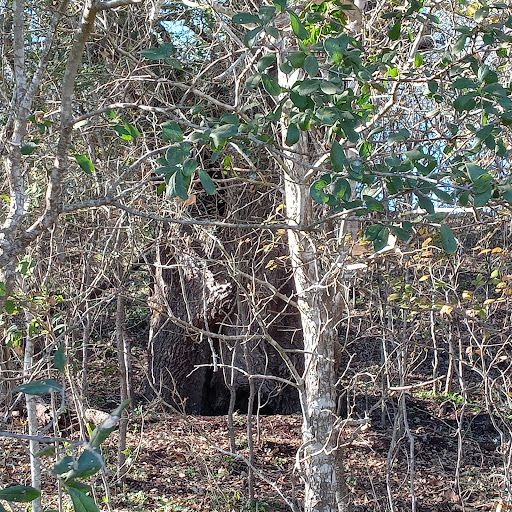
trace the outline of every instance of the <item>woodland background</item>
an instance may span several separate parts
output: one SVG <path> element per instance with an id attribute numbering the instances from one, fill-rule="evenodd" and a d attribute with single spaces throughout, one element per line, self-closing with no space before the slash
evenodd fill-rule
<path id="1" fill-rule="evenodd" d="M 511 505 L 511 298 L 512 294 L 510 141 L 512 8 L 506 3 L 425 1 L 238 4 L 146 1 L 29 2 L 0 0 L 2 72 L 0 119 L 2 168 L 0 255 L 3 338 L 0 346 L 1 472 L 0 508 L 43 510 L 337 510 L 508 510 Z"/>

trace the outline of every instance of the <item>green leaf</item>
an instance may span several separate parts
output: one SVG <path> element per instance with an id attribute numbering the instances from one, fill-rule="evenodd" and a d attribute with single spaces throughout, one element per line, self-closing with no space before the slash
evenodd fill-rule
<path id="1" fill-rule="evenodd" d="M 213 130 L 210 134 L 210 136 L 214 143 L 216 147 L 220 147 L 226 140 L 238 134 L 238 126 L 231 124 L 226 124 L 218 127 Z"/>
<path id="2" fill-rule="evenodd" d="M 295 123 L 291 123 L 293 124 L 290 124 L 287 131 L 286 140 L 286 145 L 288 146 L 292 146 L 299 141 L 300 135 L 300 131 L 298 127 Z"/>
<path id="3" fill-rule="evenodd" d="M 363 240 L 368 241 L 374 241 L 377 239 L 384 228 L 384 226 L 380 224 L 374 224 L 367 227 L 363 235 Z"/>
<path id="4" fill-rule="evenodd" d="M 261 23 L 261 21 L 259 17 L 253 14 L 247 12 L 243 12 L 241 13 L 235 14 L 232 18 L 232 22 L 236 24 L 251 24 L 255 23 L 257 24 Z"/>
<path id="5" fill-rule="evenodd" d="M 374 250 L 377 252 L 385 248 L 388 243 L 389 235 L 389 229 L 388 227 L 384 227 L 378 234 L 374 241 L 373 240 Z"/>
<path id="6" fill-rule="evenodd" d="M 174 143 L 181 142 L 184 137 L 183 133 L 180 127 L 176 121 L 167 121 L 161 125 L 162 131 L 162 137 L 164 141 Z"/>
<path id="7" fill-rule="evenodd" d="M 79 490 L 68 486 L 67 491 L 71 498 L 75 511 L 76 512 L 99 512 L 99 509 L 96 505 L 93 499 L 85 494 Z"/>
<path id="8" fill-rule="evenodd" d="M 434 188 L 432 191 L 440 200 L 451 205 L 454 201 L 453 197 L 450 194 L 445 191 L 440 189 Z"/>
<path id="9" fill-rule="evenodd" d="M 184 162 L 182 171 L 185 176 L 192 176 L 192 175 L 195 171 L 198 165 L 196 160 L 194 159 L 189 159 Z"/>
<path id="10" fill-rule="evenodd" d="M 37 457 L 50 456 L 54 456 L 55 454 L 55 446 L 48 446 L 38 451 L 35 455 Z"/>
<path id="11" fill-rule="evenodd" d="M 130 404 L 131 400 L 126 400 L 118 406 L 99 426 L 95 428 L 90 437 L 89 446 L 94 448 L 99 447 L 104 440 L 108 437 L 113 430 L 117 427 L 122 411 Z"/>
<path id="12" fill-rule="evenodd" d="M 263 72 L 264 71 L 271 66 L 276 62 L 276 55 L 274 54 L 269 54 L 271 55 L 266 55 L 264 56 L 258 61 L 257 68 L 259 72 Z"/>
<path id="13" fill-rule="evenodd" d="M 295 89 L 296 92 L 302 96 L 311 96 L 313 93 L 318 91 L 319 85 L 319 80 L 305 80 L 297 86 Z"/>
<path id="14" fill-rule="evenodd" d="M 173 52 L 173 46 L 169 43 L 165 43 L 157 47 L 155 47 L 140 51 L 141 55 L 151 60 L 162 60 L 166 58 L 170 57 Z"/>
<path id="15" fill-rule="evenodd" d="M 54 367 L 62 373 L 64 373 L 64 369 L 66 360 L 65 355 L 65 346 L 64 342 L 62 342 L 57 349 L 53 357 L 53 363 Z"/>
<path id="16" fill-rule="evenodd" d="M 349 181 L 343 178 L 341 178 L 336 180 L 333 189 L 333 194 L 336 199 L 340 199 L 346 201 L 350 200 L 351 194 L 351 187 Z"/>
<path id="17" fill-rule="evenodd" d="M 69 456 L 65 456 L 55 464 L 54 465 L 53 470 L 56 475 L 61 475 L 70 471 L 72 468 L 75 461 L 74 461 L 73 457 Z"/>
<path id="18" fill-rule="evenodd" d="M 319 121 L 324 125 L 331 126 L 337 122 L 340 118 L 340 114 L 339 110 L 335 107 L 324 107 L 317 110 L 315 117 Z"/>
<path id="19" fill-rule="evenodd" d="M 91 486 L 76 480 L 70 480 L 66 481 L 66 487 L 69 488 L 74 488 L 86 493 L 91 491 L 92 490 Z"/>
<path id="20" fill-rule="evenodd" d="M 95 172 L 95 167 L 93 163 L 84 155 L 80 154 L 75 154 L 75 159 L 83 171 L 87 174 L 91 174 Z"/>
<path id="21" fill-rule="evenodd" d="M 28 503 L 40 497 L 41 496 L 41 492 L 30 486 L 19 485 L 17 486 L 13 486 L 0 490 L 0 499 L 11 502 L 24 503 Z"/>
<path id="22" fill-rule="evenodd" d="M 199 171 L 199 177 L 204 190 L 209 195 L 214 195 L 216 192 L 216 188 L 214 183 L 209 175 L 205 170 L 201 169 Z"/>
<path id="23" fill-rule="evenodd" d="M 423 63 L 423 55 L 420 53 L 416 53 L 415 56 L 414 61 L 415 67 L 420 67 Z"/>
<path id="24" fill-rule="evenodd" d="M 137 128 L 133 125 L 126 122 L 121 125 L 112 126 L 112 129 L 118 134 L 120 138 L 124 140 L 131 141 L 131 140 L 139 137 L 140 133 Z"/>
<path id="25" fill-rule="evenodd" d="M 62 388 L 58 382 L 53 379 L 43 379 L 34 381 L 18 386 L 11 391 L 14 392 L 21 392 L 30 395 L 42 395 L 49 394 L 51 391 L 60 392 Z"/>
<path id="26" fill-rule="evenodd" d="M 6 296 L 6 286 L 4 282 L 0 282 L 0 296 Z"/>
<path id="27" fill-rule="evenodd" d="M 465 165 L 468 172 L 468 174 L 472 182 L 474 182 L 482 175 L 486 173 L 485 169 L 475 164 L 471 163 L 468 163 Z"/>
<path id="28" fill-rule="evenodd" d="M 63 477 L 66 481 L 78 478 L 87 478 L 97 473 L 103 466 L 103 459 L 98 448 L 87 448 L 81 454 L 77 462 Z"/>
<path id="29" fill-rule="evenodd" d="M 276 6 L 278 10 L 282 12 L 286 7 L 287 0 L 272 0 L 272 3 Z"/>
<path id="30" fill-rule="evenodd" d="M 478 86 L 475 82 L 470 79 L 465 77 L 462 77 L 457 79 L 449 86 L 455 89 L 476 89 Z"/>
<path id="31" fill-rule="evenodd" d="M 310 188 L 310 195 L 314 201 L 320 204 L 325 204 L 329 202 L 329 195 L 324 192 L 324 188 L 331 183 L 331 179 L 329 175 L 324 175 L 318 180 L 313 183 Z"/>
<path id="32" fill-rule="evenodd" d="M 440 229 L 440 236 L 442 245 L 444 250 L 449 254 L 456 252 L 458 245 L 452 230 L 449 226 L 443 224 Z"/>
<path id="33" fill-rule="evenodd" d="M 265 24 L 269 23 L 274 16 L 276 12 L 276 8 L 274 6 L 262 5 L 259 9 L 259 16 L 261 20 L 262 23 Z"/>
<path id="34" fill-rule="evenodd" d="M 430 214 L 434 214 L 435 213 L 435 209 L 433 204 L 430 198 L 418 192 L 414 194 L 417 196 L 419 206 L 425 210 Z"/>
<path id="35" fill-rule="evenodd" d="M 295 68 L 302 68 L 304 65 L 306 57 L 306 54 L 303 52 L 298 51 L 294 52 L 291 52 L 287 57 L 288 62 Z"/>
<path id="36" fill-rule="evenodd" d="M 6 300 L 4 304 L 4 309 L 7 314 L 10 315 L 11 315 L 18 311 L 17 310 L 15 303 L 11 300 Z"/>
<path id="37" fill-rule="evenodd" d="M 302 23 L 297 15 L 293 11 L 289 11 L 291 26 L 294 33 L 298 39 L 303 40 L 308 39 L 310 35 Z"/>
<path id="38" fill-rule="evenodd" d="M 308 55 L 305 59 L 304 64 L 304 70 L 312 77 L 316 76 L 318 74 L 319 70 L 319 66 L 317 58 L 312 55 Z"/>
<path id="39" fill-rule="evenodd" d="M 256 89 L 259 84 L 261 80 L 261 73 L 254 73 L 256 74 L 250 76 L 246 81 L 245 85 L 248 90 L 252 90 Z"/>
<path id="40" fill-rule="evenodd" d="M 264 89 L 271 95 L 273 96 L 277 96 L 281 94 L 282 90 L 278 83 L 271 77 L 267 74 L 262 74 L 262 81 Z"/>
<path id="41" fill-rule="evenodd" d="M 34 142 L 30 141 L 21 147 L 21 154 L 24 155 L 29 155 L 33 153 L 37 148 L 37 144 Z"/>
<path id="42" fill-rule="evenodd" d="M 454 108 L 459 112 L 461 112 L 465 110 L 469 111 L 474 109 L 476 105 L 476 93 L 472 92 L 461 96 L 455 99 L 453 103 Z"/>
<path id="43" fill-rule="evenodd" d="M 401 19 L 399 18 L 394 24 L 392 28 L 390 30 L 388 34 L 389 38 L 394 41 L 399 39 L 401 31 Z"/>
<path id="44" fill-rule="evenodd" d="M 388 143 L 393 144 L 397 142 L 402 142 L 407 140 L 411 135 L 411 133 L 406 129 L 402 129 L 397 132 L 390 134 L 388 138 Z"/>
<path id="45" fill-rule="evenodd" d="M 256 41 L 259 34 L 263 29 L 263 28 L 264 27 L 260 26 L 253 29 L 251 30 L 245 34 L 244 39 L 244 44 L 250 49 L 253 47 Z"/>
<path id="46" fill-rule="evenodd" d="M 180 169 L 170 177 L 168 184 L 168 195 L 171 197 L 175 197 L 177 196 L 184 200 L 188 199 L 188 183 Z"/>
<path id="47" fill-rule="evenodd" d="M 330 152 L 331 165 L 333 171 L 339 173 L 343 172 L 348 162 L 345 153 L 343 149 L 339 143 L 335 141 L 332 146 Z"/>
<path id="48" fill-rule="evenodd" d="M 462 34 L 457 40 L 454 45 L 452 49 L 452 54 L 457 54 L 461 52 L 464 48 L 465 47 L 468 36 L 467 34 Z"/>
<path id="49" fill-rule="evenodd" d="M 477 179 L 473 181 L 473 193 L 478 194 L 486 193 L 492 186 L 493 177 L 489 173 L 485 173 L 480 175 Z"/>
<path id="50" fill-rule="evenodd" d="M 489 15 L 490 10 L 489 6 L 485 6 L 480 8 L 475 11 L 474 18 L 477 23 L 479 23 L 485 20 Z"/>
<path id="51" fill-rule="evenodd" d="M 486 205 L 489 201 L 492 195 L 492 186 L 489 186 L 486 190 L 481 193 L 475 194 L 473 201 L 474 206 L 477 207 L 482 207 Z"/>

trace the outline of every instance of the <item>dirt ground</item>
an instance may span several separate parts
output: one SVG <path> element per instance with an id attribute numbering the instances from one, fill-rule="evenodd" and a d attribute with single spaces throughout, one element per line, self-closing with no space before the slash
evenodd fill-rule
<path id="1" fill-rule="evenodd" d="M 262 416 L 255 431 L 256 501 L 248 506 L 247 464 L 229 453 L 229 441 L 226 417 L 206 417 L 171 415 L 141 407 L 131 415 L 128 441 L 128 473 L 125 486 L 121 488 L 114 477 L 118 435 L 114 433 L 105 445 L 104 454 L 112 473 L 106 477 L 111 492 L 110 505 L 112 511 L 134 511 L 157 510 L 166 512 L 183 511 L 276 511 L 291 510 L 286 501 L 300 503 L 302 492 L 300 473 L 294 471 L 295 455 L 300 445 L 301 420 L 299 416 Z M 473 413 L 467 415 L 462 438 L 458 436 L 454 414 L 432 401 L 411 397 L 407 402 L 409 426 L 414 437 L 415 473 L 414 478 L 418 512 L 427 512 L 500 510 L 500 497 L 503 493 L 503 456 L 496 440 L 496 432 L 485 415 Z M 388 489 L 391 494 L 395 512 L 411 510 L 409 439 L 399 431 L 393 457 L 389 452 L 394 430 L 390 424 L 382 425 L 380 410 L 373 414 L 370 426 L 344 450 L 346 478 L 355 512 L 391 510 Z M 26 448 L 18 441 L 2 439 L 0 451 L 1 468 L 0 485 L 29 484 L 29 462 Z M 235 415 L 237 455 L 248 457 L 246 415 Z M 46 506 L 55 506 L 55 482 L 49 461 L 45 466 L 44 491 Z M 106 495 L 102 481 L 100 477 L 96 481 L 97 496 Z M 23 419 L 13 426 L 18 431 L 23 431 Z M 457 468 L 459 441 L 463 450 Z M 101 510 L 109 510 L 104 503 Z"/>

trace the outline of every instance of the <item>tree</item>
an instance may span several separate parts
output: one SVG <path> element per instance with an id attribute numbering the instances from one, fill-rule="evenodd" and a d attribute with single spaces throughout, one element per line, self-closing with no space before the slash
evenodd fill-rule
<path id="1" fill-rule="evenodd" d="M 16 286 L 16 267 L 26 247 L 37 245 L 56 225 L 59 215 L 74 220 L 91 208 L 97 223 L 106 207 L 105 225 L 120 228 L 122 210 L 130 219 L 145 218 L 165 226 L 190 226 L 190 245 L 200 257 L 190 264 L 185 251 L 167 261 L 164 246 L 157 247 L 159 263 L 179 266 L 167 273 L 196 291 L 196 304 L 187 310 L 187 292 L 175 316 L 167 295 L 161 292 L 153 308 L 163 315 L 154 326 L 157 331 L 167 320 L 202 340 L 201 352 L 213 355 L 212 369 L 222 368 L 231 388 L 238 373 L 250 382 L 283 384 L 298 390 L 304 419 L 304 442 L 300 460 L 306 484 L 305 509 L 311 511 L 348 509 L 341 450 L 344 422 L 335 415 L 338 325 L 344 311 L 343 288 L 349 285 L 344 266 L 352 242 L 340 224 L 354 221 L 364 226 L 364 237 L 377 252 L 385 249 L 391 234 L 405 241 L 421 224 L 440 224 L 439 243 L 449 255 L 458 250 L 454 232 L 436 212 L 436 205 L 493 209 L 498 213 L 509 208 L 511 197 L 507 158 L 511 110 L 509 73 L 510 9 L 506 4 L 453 6 L 412 0 L 397 5 L 329 2 L 306 4 L 277 0 L 256 10 L 249 4 L 241 14 L 225 5 L 185 3 L 190 9 L 156 3 L 143 30 L 128 10 L 114 8 L 131 2 L 86 3 L 74 40 L 56 28 L 73 5 L 63 2 L 55 13 L 42 7 L 29 21 L 22 2 L 13 3 L 13 20 L 3 17 L 14 33 L 4 74 L 12 77 L 12 112 L 6 112 L 4 167 L 11 191 L 0 240 L 5 313 L 24 301 Z M 234 337 L 252 350 L 266 341 L 291 375 L 270 375 L 260 371 L 246 358 L 235 359 Z M 298 339 L 275 326 L 292 311 L 300 317 L 301 347 L 287 345 Z M 43 78 L 49 82 L 52 72 L 63 79 L 60 95 L 36 93 Z M 59 131 L 44 109 L 33 110 L 49 98 L 60 103 Z M 64 71 L 52 54 L 56 37 L 70 51 Z M 28 209 L 26 177 L 45 191 Z M 29 37 L 35 37 L 42 54 L 25 59 Z M 139 225 L 141 239 L 155 238 L 155 224 Z M 249 235 L 263 244 L 246 252 L 240 249 Z M 48 150 L 56 160 L 49 168 L 37 158 Z M 164 267 L 156 282 L 165 288 Z M 280 262 L 289 269 L 276 279 Z M 303 354 L 303 366 L 288 354 Z M 153 388 L 158 389 L 161 376 L 154 374 Z M 77 74 L 82 60 L 88 74 Z M 35 131 L 26 136 L 28 119 Z M 31 22 L 44 32 L 31 32 Z M 168 230 L 174 238 L 184 233 Z M 104 276 L 106 282 L 120 270 Z"/>

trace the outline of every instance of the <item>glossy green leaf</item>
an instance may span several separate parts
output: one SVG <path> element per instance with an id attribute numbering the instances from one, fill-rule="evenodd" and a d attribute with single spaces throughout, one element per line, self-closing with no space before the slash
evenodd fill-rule
<path id="1" fill-rule="evenodd" d="M 363 236 L 363 240 L 368 241 L 375 241 L 379 236 L 384 228 L 384 226 L 380 224 L 374 224 L 369 226 L 368 226 L 364 232 Z"/>
<path id="2" fill-rule="evenodd" d="M 169 197 L 175 197 L 177 196 L 184 200 L 188 199 L 188 184 L 186 179 L 182 172 L 179 170 L 170 177 L 168 184 L 168 193 Z"/>
<path id="3" fill-rule="evenodd" d="M 87 478 L 97 473 L 103 466 L 104 462 L 98 448 L 86 448 L 79 457 L 77 462 L 73 466 L 63 477 L 66 481 L 79 478 Z"/>
<path id="4" fill-rule="evenodd" d="M 183 133 L 179 125 L 176 121 L 167 121 L 161 125 L 162 131 L 162 137 L 164 141 L 174 143 L 181 142 L 184 137 Z"/>
<path id="5" fill-rule="evenodd" d="M 390 30 L 388 34 L 389 38 L 394 41 L 399 39 L 401 31 L 401 19 L 399 18 L 394 24 L 392 28 Z"/>
<path id="6" fill-rule="evenodd" d="M 226 124 L 218 127 L 211 131 L 210 136 L 214 143 L 217 147 L 221 146 L 226 140 L 238 134 L 238 126 L 231 124 Z"/>
<path id="7" fill-rule="evenodd" d="M 402 129 L 397 132 L 393 133 L 388 136 L 388 141 L 391 145 L 392 144 L 399 142 L 403 142 L 407 140 L 411 135 L 411 133 L 406 129 Z"/>
<path id="8" fill-rule="evenodd" d="M 491 198 L 492 194 L 492 186 L 489 185 L 489 187 L 481 193 L 475 194 L 473 201 L 474 206 L 477 207 L 481 207 L 486 206 Z"/>
<path id="9" fill-rule="evenodd" d="M 264 27 L 260 26 L 253 29 L 251 30 L 245 34 L 244 39 L 244 44 L 250 49 L 253 47 L 256 41 L 258 36 L 263 29 L 263 28 Z"/>
<path id="10" fill-rule="evenodd" d="M 245 85 L 248 90 L 253 90 L 257 88 L 260 82 L 262 77 L 261 73 L 256 73 L 252 75 L 246 80 L 246 81 Z"/>
<path id="11" fill-rule="evenodd" d="M 17 486 L 13 486 L 0 490 L 0 499 L 11 502 L 22 503 L 28 503 L 40 497 L 41 496 L 41 492 L 30 486 L 19 485 Z"/>
<path id="12" fill-rule="evenodd" d="M 478 23 L 479 23 L 485 20 L 489 15 L 490 10 L 489 6 L 485 6 L 476 10 L 474 16 L 474 20 Z"/>
<path id="13" fill-rule="evenodd" d="M 443 224 L 440 229 L 440 236 L 442 245 L 444 250 L 449 254 L 456 252 L 458 245 L 453 232 L 450 227 L 445 224 Z"/>
<path id="14" fill-rule="evenodd" d="M 283 11 L 286 7 L 287 1 L 285 0 L 272 0 L 272 3 L 276 6 L 279 11 Z"/>
<path id="15" fill-rule="evenodd" d="M 84 155 L 80 154 L 75 154 L 75 159 L 78 164 L 83 171 L 88 174 L 91 174 L 95 172 L 95 167 L 93 163 Z"/>
<path id="16" fill-rule="evenodd" d="M 96 505 L 93 499 L 81 491 L 72 487 L 68 487 L 67 491 L 71 498 L 75 511 L 76 512 L 99 512 L 99 509 Z"/>
<path id="17" fill-rule="evenodd" d="M 24 155 L 29 155 L 33 153 L 37 148 L 37 144 L 34 142 L 32 140 L 21 147 L 21 154 Z"/>
<path id="18" fill-rule="evenodd" d="M 474 109 L 476 105 L 476 93 L 468 93 L 459 97 L 454 100 L 453 105 L 455 109 L 459 112 L 465 111 L 469 111 Z"/>
<path id="19" fill-rule="evenodd" d="M 52 379 L 44 379 L 40 380 L 37 380 L 18 386 L 12 390 L 13 393 L 17 392 L 21 392 L 30 395 L 45 395 L 51 392 L 60 392 L 62 388 L 56 380 Z"/>
<path id="20" fill-rule="evenodd" d="M 306 53 L 299 51 L 295 51 L 297 52 L 291 52 L 287 57 L 287 59 L 294 68 L 302 68 L 304 65 L 306 57 Z"/>
<path id="21" fill-rule="evenodd" d="M 267 74 L 262 74 L 262 82 L 263 86 L 267 93 L 268 93 L 272 96 L 277 96 L 281 94 L 282 90 L 278 83 L 271 77 Z"/>
<path id="22" fill-rule="evenodd" d="M 64 372 L 65 364 L 66 360 L 65 351 L 65 345 L 63 341 L 58 347 L 53 357 L 53 366 L 62 373 Z"/>
<path id="23" fill-rule="evenodd" d="M 263 72 L 264 71 L 271 66 L 276 62 L 276 55 L 274 54 L 270 54 L 264 56 L 258 61 L 257 68 L 259 72 Z"/>
<path id="24" fill-rule="evenodd" d="M 314 56 L 313 55 L 309 55 L 305 58 L 304 65 L 304 70 L 312 77 L 318 75 L 319 69 L 318 59 Z"/>
<path id="25" fill-rule="evenodd" d="M 291 26 L 294 33 L 298 39 L 303 40 L 309 38 L 309 34 L 302 23 L 297 15 L 293 11 L 289 11 Z"/>
<path id="26" fill-rule="evenodd" d="M 140 51 L 141 55 L 151 60 L 162 60 L 171 56 L 173 52 L 173 46 L 169 43 L 161 44 L 163 45 Z"/>
<path id="27" fill-rule="evenodd" d="M 236 14 L 232 17 L 232 22 L 236 24 L 259 24 L 261 21 L 259 17 L 253 14 L 247 12 L 244 12 Z"/>
<path id="28" fill-rule="evenodd" d="M 342 147 L 339 143 L 335 141 L 332 145 L 330 152 L 331 165 L 333 171 L 339 173 L 343 172 L 348 162 L 344 151 Z"/>
<path id="29" fill-rule="evenodd" d="M 456 79 L 452 84 L 451 82 L 450 87 L 456 89 L 475 89 L 479 86 L 474 81 L 470 79 L 465 77 L 463 77 Z"/>
<path id="30" fill-rule="evenodd" d="M 388 244 L 389 236 L 389 227 L 385 227 L 379 231 L 377 236 L 376 237 L 373 242 L 374 248 L 376 252 L 380 251 L 385 248 Z"/>
<path id="31" fill-rule="evenodd" d="M 485 173 L 480 175 L 477 179 L 473 181 L 473 191 L 475 194 L 479 194 L 487 192 L 491 188 L 492 184 L 493 178 L 489 173 Z"/>
<path id="32" fill-rule="evenodd" d="M 10 300 L 6 300 L 4 304 L 4 311 L 9 315 L 13 315 L 11 314 L 17 313 L 17 309 L 15 304 L 14 301 Z"/>
<path id="33" fill-rule="evenodd" d="M 425 210 L 430 214 L 434 214 L 435 213 L 435 209 L 431 199 L 427 196 L 424 195 L 420 193 L 415 193 L 418 199 L 418 203 L 421 208 Z"/>
<path id="34" fill-rule="evenodd" d="M 467 34 L 462 34 L 457 40 L 454 45 L 452 49 L 452 54 L 457 54 L 461 52 L 464 48 L 465 47 L 468 36 Z"/>
<path id="35" fill-rule="evenodd" d="M 319 87 L 319 80 L 305 80 L 297 86 L 295 89 L 296 92 L 302 96 L 310 96 L 314 93 L 318 91 Z"/>
<path id="36" fill-rule="evenodd" d="M 276 13 L 276 7 L 267 5 L 261 5 L 259 9 L 259 16 L 261 20 L 262 23 L 265 24 L 269 23 Z"/>
<path id="37" fill-rule="evenodd" d="M 300 131 L 298 127 L 295 123 L 293 123 L 289 125 L 287 132 L 286 138 L 286 142 L 287 146 L 292 146 L 298 142 L 300 137 Z"/>
<path id="38" fill-rule="evenodd" d="M 130 404 L 131 400 L 126 400 L 117 407 L 117 408 L 113 410 L 109 416 L 101 423 L 101 425 L 97 426 L 91 435 L 89 445 L 94 448 L 99 447 L 104 440 L 108 437 L 113 430 L 117 427 L 122 411 Z"/>
<path id="39" fill-rule="evenodd" d="M 192 175 L 195 171 L 198 165 L 196 160 L 194 159 L 189 159 L 184 162 L 182 171 L 185 176 L 192 176 Z"/>
<path id="40" fill-rule="evenodd" d="M 210 195 L 214 195 L 216 192 L 216 188 L 214 183 L 209 175 L 205 170 L 201 169 L 199 171 L 199 176 L 202 186 L 206 193 Z"/>
<path id="41" fill-rule="evenodd" d="M 325 204 L 329 202 L 329 195 L 324 192 L 324 188 L 330 184 L 331 180 L 329 175 L 323 175 L 322 178 L 316 181 L 311 185 L 310 190 L 310 195 L 314 201 L 320 204 Z"/>

